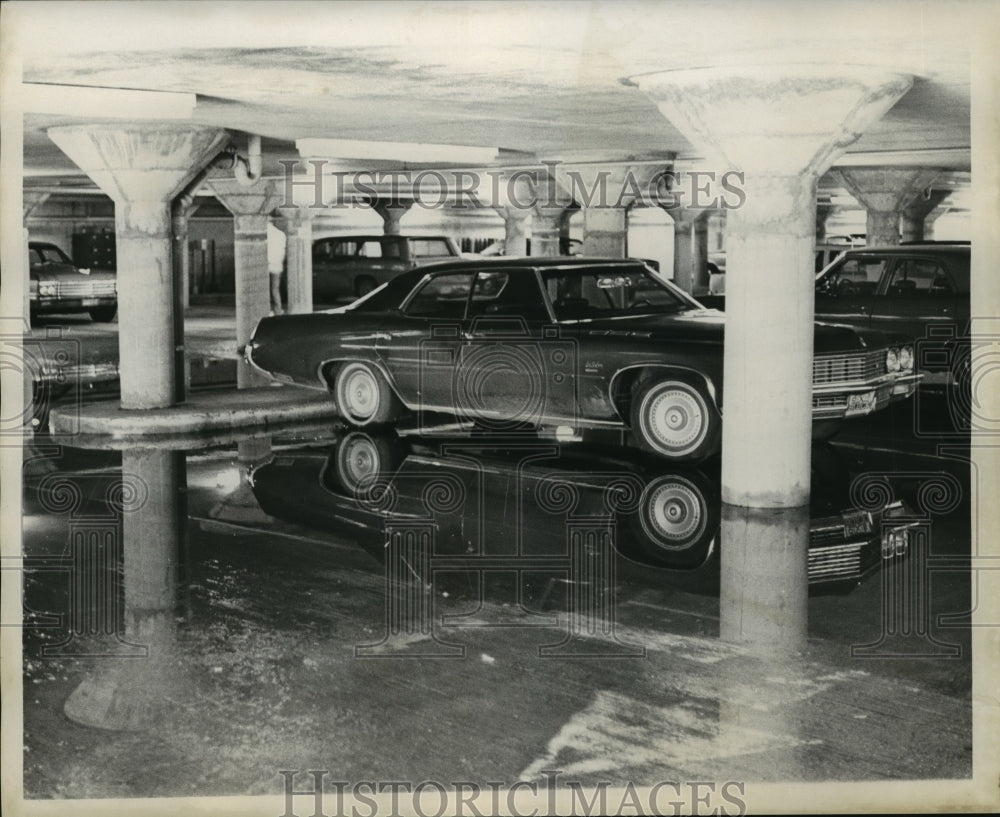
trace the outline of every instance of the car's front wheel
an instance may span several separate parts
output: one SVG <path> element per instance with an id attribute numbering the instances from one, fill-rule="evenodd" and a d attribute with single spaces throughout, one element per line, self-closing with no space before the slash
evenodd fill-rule
<path id="1" fill-rule="evenodd" d="M 654 379 L 640 382 L 635 388 L 631 405 L 631 421 L 633 433 L 639 446 L 675 461 L 701 460 L 717 452 L 720 440 L 721 420 L 712 402 L 703 389 L 682 379 Z"/>
<path id="2" fill-rule="evenodd" d="M 335 391 L 335 399 L 340 415 L 350 424 L 360 426 L 383 424 L 397 418 L 402 410 L 401 403 L 381 373 L 372 365 L 362 362 L 353 362 L 342 365 L 336 374 Z"/>

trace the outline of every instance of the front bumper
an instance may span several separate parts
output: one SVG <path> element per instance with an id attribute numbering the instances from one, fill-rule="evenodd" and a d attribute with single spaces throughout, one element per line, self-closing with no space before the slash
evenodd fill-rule
<path id="1" fill-rule="evenodd" d="M 840 419 L 867 415 L 885 408 L 891 403 L 912 397 L 923 375 L 913 372 L 901 375 L 890 374 L 861 383 L 855 382 L 830 383 L 813 387 L 813 419 Z"/>
<path id="2" fill-rule="evenodd" d="M 61 313 L 85 311 L 92 309 L 117 306 L 117 297 L 100 297 L 102 296 L 68 298 L 64 297 L 34 297 L 30 298 L 30 310 L 36 314 L 57 314 Z"/>

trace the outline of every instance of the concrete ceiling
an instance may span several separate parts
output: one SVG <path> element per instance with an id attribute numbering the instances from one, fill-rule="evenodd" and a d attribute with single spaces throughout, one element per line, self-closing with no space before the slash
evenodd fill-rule
<path id="1" fill-rule="evenodd" d="M 524 154 L 522 160 L 613 161 L 666 158 L 697 159 L 697 152 L 628 77 L 647 72 L 710 65 L 798 62 L 851 63 L 893 68 L 915 75 L 914 86 L 892 110 L 853 145 L 841 163 L 926 165 L 956 171 L 945 183 L 960 188 L 968 181 L 970 136 L 969 37 L 977 15 L 993 11 L 988 3 L 927 3 L 655 2 L 471 3 L 7 3 L 3 11 L 7 54 L 19 51 L 25 83 L 179 92 L 197 95 L 191 122 L 263 135 L 266 173 L 278 173 L 278 160 L 298 158 L 294 140 L 309 137 L 369 141 L 494 147 Z M 129 119 L 130 111 L 102 108 L 80 115 L 26 113 L 24 121 L 25 184 L 81 183 L 80 172 L 45 135 L 51 125 Z"/>

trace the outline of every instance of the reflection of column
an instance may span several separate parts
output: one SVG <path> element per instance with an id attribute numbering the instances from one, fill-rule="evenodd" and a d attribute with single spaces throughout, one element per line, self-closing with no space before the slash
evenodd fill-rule
<path id="1" fill-rule="evenodd" d="M 782 654 L 794 653 L 805 648 L 807 633 L 807 607 L 809 512 L 808 506 L 783 509 L 757 509 L 724 504 L 722 514 L 720 560 L 720 636 L 723 640 L 753 644 L 755 649 Z"/>
<path id="2" fill-rule="evenodd" d="M 105 488 L 105 505 L 95 508 L 83 498 L 93 493 L 95 488 L 86 477 L 70 477 L 56 472 L 45 478 L 39 486 L 39 496 L 45 509 L 53 513 L 69 513 L 69 559 L 62 565 L 69 573 L 67 624 L 67 636 L 62 642 L 43 647 L 42 654 L 48 657 L 90 656 L 113 657 L 145 657 L 148 651 L 143 641 L 127 631 L 122 615 L 121 600 L 122 529 L 123 521 L 137 513 L 148 500 L 149 488 L 142 476 L 125 469 L 121 481 Z"/>
<path id="3" fill-rule="evenodd" d="M 179 555 L 186 527 L 185 462 L 184 453 L 158 450 L 129 449 L 122 452 L 123 475 L 133 475 L 146 491 L 143 501 L 135 501 L 132 512 L 124 514 L 122 572 L 124 587 L 124 625 L 127 639 L 145 645 L 146 659 L 124 661 L 109 657 L 95 660 L 91 676 L 73 691 L 64 705 L 65 716 L 82 725 L 110 729 L 145 729 L 163 719 L 171 707 L 187 693 L 177 688 L 182 684 L 175 655 Z M 122 503 L 127 503 L 130 498 L 126 483 Z"/>
<path id="4" fill-rule="evenodd" d="M 712 741 L 724 756 L 750 756 L 766 757 L 766 781 L 801 780 L 816 761 L 810 762 L 810 755 L 816 749 L 803 726 L 811 721 L 812 698 L 822 686 L 817 683 L 815 670 L 797 656 L 768 655 L 749 657 L 732 657 L 718 667 L 716 681 L 720 690 L 718 708 L 718 730 Z"/>

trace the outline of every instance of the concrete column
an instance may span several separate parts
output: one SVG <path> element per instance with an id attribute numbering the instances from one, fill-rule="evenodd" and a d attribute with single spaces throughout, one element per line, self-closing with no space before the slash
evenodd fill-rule
<path id="1" fill-rule="evenodd" d="M 900 239 L 899 231 L 901 212 L 916 200 L 942 171 L 935 169 L 887 168 L 840 168 L 836 173 L 850 193 L 867 210 L 866 239 L 867 246 L 897 245 Z"/>
<path id="2" fill-rule="evenodd" d="M 913 78 L 876 69 L 814 64 L 723 67 L 664 72 L 635 78 L 669 120 L 718 168 L 737 168 L 745 174 L 743 206 L 727 213 L 727 307 L 723 385 L 722 497 L 725 504 L 743 509 L 795 509 L 808 515 L 812 427 L 813 279 L 817 180 L 841 152 L 900 99 L 911 86 Z M 805 645 L 805 577 L 798 571 L 808 546 L 808 530 L 792 518 L 770 531 L 758 525 L 735 523 L 722 530 L 721 637 L 766 647 L 767 636 L 760 628 L 747 626 L 748 617 L 803 621 L 801 628 L 785 632 L 784 649 L 793 651 Z M 786 586 L 777 600 L 742 565 L 761 565 Z M 767 320 L 761 320 L 760 308 L 766 304 Z"/>
<path id="3" fill-rule="evenodd" d="M 495 207 L 496 212 L 504 219 L 505 230 L 504 247 L 504 255 L 508 257 L 523 257 L 527 255 L 527 225 L 532 212 L 512 205 L 502 207 Z"/>
<path id="4" fill-rule="evenodd" d="M 121 400 L 124 409 L 149 409 L 175 404 L 175 352 L 182 339 L 174 337 L 174 277 L 172 263 L 171 202 L 184 187 L 228 143 L 228 133 L 218 129 L 158 124 L 124 127 L 108 125 L 69 126 L 49 129 L 49 137 L 115 201 Z"/>
<path id="5" fill-rule="evenodd" d="M 280 217 L 274 223 L 287 235 L 286 250 L 287 301 L 286 310 L 289 314 L 307 314 L 313 311 L 312 251 L 313 235 L 313 219 L 315 211 L 303 208 L 279 208 Z"/>
<path id="6" fill-rule="evenodd" d="M 901 221 L 901 240 L 905 242 L 929 240 L 925 230 L 927 222 L 931 215 L 950 194 L 950 190 L 942 190 L 931 190 L 927 196 L 920 195 L 903 209 Z"/>
<path id="7" fill-rule="evenodd" d="M 532 223 L 531 256 L 552 257 L 560 255 L 560 239 L 570 213 L 569 204 L 557 204 L 539 203 L 534 206 Z"/>
<path id="8" fill-rule="evenodd" d="M 50 193 L 26 190 L 22 194 L 23 220 L 25 225 L 24 232 L 24 262 L 23 273 L 24 279 L 23 284 L 23 315 L 29 329 L 31 325 L 30 310 L 30 273 L 29 232 L 26 226 L 27 219 L 42 206 L 49 197 Z M 25 399 L 30 398 L 31 394 L 29 390 Z"/>
<path id="9" fill-rule="evenodd" d="M 830 216 L 836 210 L 835 206 L 829 203 L 818 203 L 816 209 L 816 242 L 820 243 L 824 241 L 826 237 L 826 224 Z"/>
<path id="10" fill-rule="evenodd" d="M 706 289 L 708 285 L 707 263 L 708 259 L 707 236 L 709 216 L 714 212 L 712 210 L 683 207 L 675 207 L 667 210 L 674 222 L 674 275 L 673 280 L 675 284 L 689 293 Z"/>
<path id="11" fill-rule="evenodd" d="M 374 210 L 382 217 L 384 224 L 383 231 L 385 235 L 400 235 L 400 221 L 402 217 L 413 205 L 413 200 L 395 199 L 378 199 L 372 205 Z"/>
<path id="12" fill-rule="evenodd" d="M 627 209 L 619 207 L 587 207 L 583 209 L 584 223 L 584 236 L 581 254 L 585 256 L 623 258 L 627 256 Z"/>
<path id="13" fill-rule="evenodd" d="M 180 292 L 180 302 L 184 309 L 190 308 L 190 261 L 188 249 L 189 233 L 189 221 L 198 208 L 199 204 L 180 197 L 174 202 L 171 221 L 174 244 L 174 266 Z"/>
<path id="14" fill-rule="evenodd" d="M 270 214 L 278 205 L 281 195 L 278 183 L 260 180 L 247 187 L 234 179 L 210 179 L 207 184 L 219 200 L 234 216 L 234 250 L 236 313 L 236 347 L 241 348 L 248 342 L 253 331 L 259 321 L 270 314 L 270 284 L 267 249 L 267 227 Z M 237 371 L 237 386 L 241 389 L 265 385 L 268 381 L 240 358 Z"/>
<path id="15" fill-rule="evenodd" d="M 173 204 L 171 221 L 172 225 L 173 245 L 172 257 L 174 280 L 174 336 L 177 341 L 175 345 L 175 401 L 183 402 L 190 387 L 191 378 L 190 363 L 186 358 L 184 323 L 185 311 L 190 305 L 189 281 L 190 277 L 190 262 L 188 250 L 188 235 L 189 219 L 198 206 L 187 196 L 181 194 Z"/>

